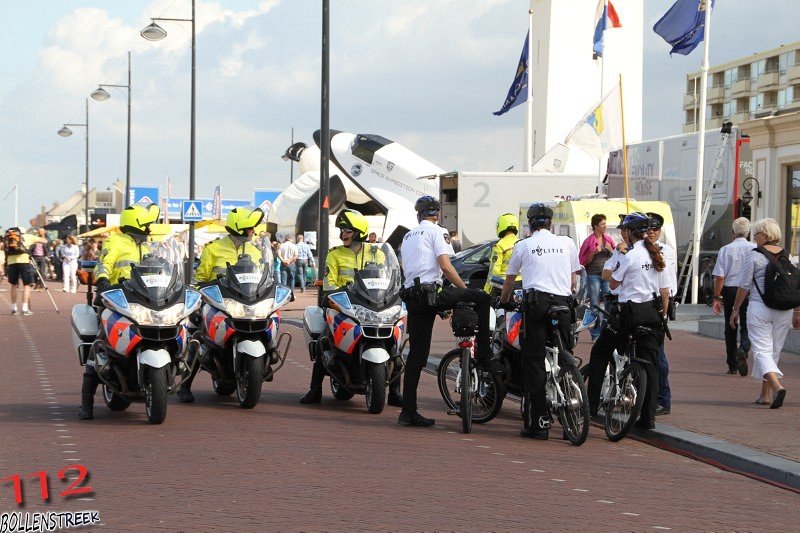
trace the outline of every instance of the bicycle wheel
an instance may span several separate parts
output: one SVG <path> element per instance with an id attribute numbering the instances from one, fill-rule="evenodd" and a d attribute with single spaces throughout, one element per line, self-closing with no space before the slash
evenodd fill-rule
<path id="1" fill-rule="evenodd" d="M 623 371 L 618 385 L 605 405 L 605 421 L 604 426 L 607 437 L 613 442 L 621 440 L 629 431 L 637 419 L 641 410 L 647 385 L 647 377 L 644 368 L 639 364 L 634 362 Z"/>
<path id="2" fill-rule="evenodd" d="M 460 359 L 460 367 L 461 371 L 460 375 L 461 395 L 459 403 L 459 416 L 461 417 L 463 434 L 470 433 L 472 426 L 472 397 L 474 393 L 475 386 L 473 375 L 473 370 L 474 366 L 472 359 L 471 350 L 463 347 Z"/>
<path id="3" fill-rule="evenodd" d="M 480 424 L 492 420 L 500 412 L 505 394 L 503 384 L 499 377 L 485 370 L 477 369 L 478 381 L 472 399 L 472 422 Z M 460 411 L 461 391 L 460 379 L 461 371 L 461 349 L 454 349 L 447 353 L 441 360 L 437 372 L 437 383 L 441 394 L 449 410 Z"/>
<path id="4" fill-rule="evenodd" d="M 564 405 L 560 406 L 557 411 L 558 417 L 567 438 L 572 444 L 577 446 L 583 444 L 587 438 L 590 425 L 590 416 L 586 390 L 583 379 L 579 371 L 573 367 L 562 367 L 559 373 L 559 386 L 564 395 Z"/>

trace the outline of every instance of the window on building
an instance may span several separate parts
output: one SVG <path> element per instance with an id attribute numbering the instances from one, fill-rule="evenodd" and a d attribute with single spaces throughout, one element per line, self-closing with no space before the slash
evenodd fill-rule
<path id="1" fill-rule="evenodd" d="M 694 94 L 699 91 L 699 78 L 692 78 L 687 80 L 686 94 Z"/>
<path id="2" fill-rule="evenodd" d="M 731 114 L 732 102 L 728 101 L 723 104 L 723 117 L 727 119 L 728 118 L 730 118 Z"/>
<path id="3" fill-rule="evenodd" d="M 750 64 L 740 66 L 737 70 L 736 81 L 741 80 L 746 80 L 750 78 Z"/>
<path id="4" fill-rule="evenodd" d="M 782 109 L 785 108 L 786 102 L 786 94 L 785 90 L 780 90 L 778 91 L 777 92 L 777 105 L 778 109 Z"/>
<path id="5" fill-rule="evenodd" d="M 765 68 L 764 72 L 767 73 L 777 72 L 779 68 L 779 63 L 778 56 L 774 56 L 765 60 Z"/>
<path id="6" fill-rule="evenodd" d="M 752 82 L 757 82 L 757 80 L 760 70 L 760 62 L 755 62 L 750 65 L 750 78 Z"/>
<path id="7" fill-rule="evenodd" d="M 749 98 L 749 111 L 751 115 L 755 114 L 756 113 L 758 108 L 758 104 L 757 97 L 754 96 Z"/>
<path id="8" fill-rule="evenodd" d="M 789 54 L 788 52 L 779 55 L 779 70 L 780 74 L 784 74 L 788 71 L 787 70 L 789 59 Z"/>
<path id="9" fill-rule="evenodd" d="M 688 125 L 693 125 L 695 122 L 694 113 L 694 109 L 690 109 L 685 111 L 685 124 Z"/>

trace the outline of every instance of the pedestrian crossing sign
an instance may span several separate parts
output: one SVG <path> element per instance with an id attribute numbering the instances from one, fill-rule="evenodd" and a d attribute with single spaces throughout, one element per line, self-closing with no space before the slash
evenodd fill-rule
<path id="1" fill-rule="evenodd" d="M 182 203 L 182 220 L 185 222 L 194 222 L 203 220 L 202 211 L 202 200 L 184 200 Z"/>

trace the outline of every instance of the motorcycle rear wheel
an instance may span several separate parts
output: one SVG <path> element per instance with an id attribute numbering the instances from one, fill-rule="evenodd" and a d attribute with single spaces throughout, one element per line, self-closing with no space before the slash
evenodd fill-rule
<path id="1" fill-rule="evenodd" d="M 212 378 L 212 386 L 215 393 L 221 396 L 230 396 L 236 389 L 235 384 L 218 381 Z"/>
<path id="2" fill-rule="evenodd" d="M 335 399 L 341 401 L 346 401 L 351 399 L 354 395 L 354 394 L 341 385 L 332 377 L 330 379 L 330 385 L 331 391 Z"/>
<path id="3" fill-rule="evenodd" d="M 130 406 L 131 402 L 123 397 L 112 392 L 108 386 L 104 384 L 103 387 L 103 398 L 108 408 L 113 411 L 124 411 Z"/>
<path id="4" fill-rule="evenodd" d="M 247 409 L 252 409 L 258 402 L 260 398 L 263 381 L 264 367 L 264 357 L 258 357 L 258 358 L 242 354 L 240 362 L 240 367 L 236 377 L 236 386 L 237 398 L 241 407 Z"/>
<path id="5" fill-rule="evenodd" d="M 144 387 L 145 395 L 145 405 L 148 421 L 152 424 L 161 424 L 165 420 L 167 411 L 168 377 L 168 367 L 166 366 L 159 368 L 145 366 L 145 383 Z"/>
<path id="6" fill-rule="evenodd" d="M 365 386 L 365 395 L 368 412 L 374 414 L 378 414 L 382 412 L 385 406 L 386 396 L 386 363 L 367 363 Z"/>

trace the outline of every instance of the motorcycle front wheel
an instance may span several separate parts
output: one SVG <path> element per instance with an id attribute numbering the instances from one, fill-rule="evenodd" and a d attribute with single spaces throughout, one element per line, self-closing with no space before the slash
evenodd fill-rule
<path id="1" fill-rule="evenodd" d="M 503 384 L 496 375 L 488 371 L 478 370 L 479 381 L 476 386 L 476 393 L 472 396 L 472 423 L 485 423 L 495 418 L 501 409 L 505 394 Z M 454 349 L 447 353 L 441 360 L 437 372 L 437 381 L 441 395 L 450 410 L 459 410 L 461 398 L 461 386 L 459 382 L 461 371 L 461 349 Z"/>
<path id="2" fill-rule="evenodd" d="M 258 402 L 260 398 L 263 381 L 264 367 L 264 358 L 260 357 L 256 358 L 248 355 L 242 355 L 240 361 L 240 367 L 237 373 L 236 380 L 236 386 L 237 398 L 241 407 L 247 409 L 253 408 Z"/>
<path id="3" fill-rule="evenodd" d="M 148 421 L 153 424 L 161 424 L 165 420 L 167 411 L 168 377 L 168 367 L 166 366 L 159 368 L 145 366 L 145 382 L 144 386 L 145 398 L 145 405 Z"/>
<path id="4" fill-rule="evenodd" d="M 112 392 L 108 386 L 104 384 L 103 387 L 103 398 L 108 408 L 113 411 L 125 411 L 130 405 L 130 401 Z"/>
<path id="5" fill-rule="evenodd" d="M 378 414 L 382 412 L 385 406 L 386 396 L 386 363 L 371 363 L 367 362 L 366 365 L 365 395 L 368 412 L 374 414 Z"/>

